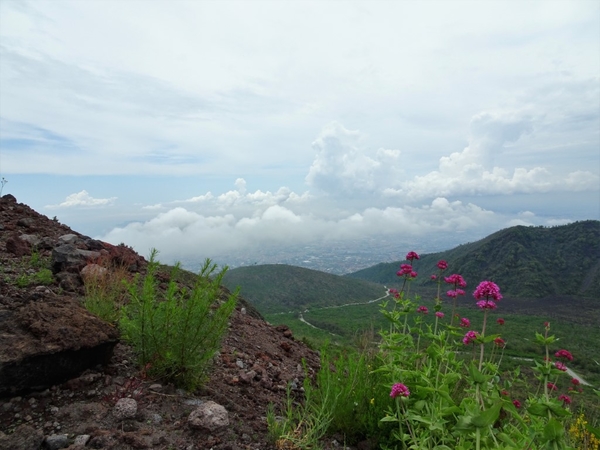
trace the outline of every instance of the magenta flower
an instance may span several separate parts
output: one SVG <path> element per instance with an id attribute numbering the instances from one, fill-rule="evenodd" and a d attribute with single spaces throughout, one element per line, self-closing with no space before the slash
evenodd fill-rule
<path id="1" fill-rule="evenodd" d="M 567 367 L 562 362 L 558 361 L 554 363 L 556 368 L 557 369 L 561 371 L 565 372 L 567 371 Z"/>
<path id="2" fill-rule="evenodd" d="M 477 287 L 474 292 L 474 297 L 478 300 L 492 300 L 499 301 L 502 297 L 499 287 L 494 283 L 490 281 L 482 281 Z"/>
<path id="3" fill-rule="evenodd" d="M 520 407 L 521 409 L 521 405 L 520 401 L 515 399 L 516 400 L 512 400 L 514 401 L 512 402 L 515 407 L 519 409 Z"/>
<path id="4" fill-rule="evenodd" d="M 558 397 L 558 401 L 559 400 L 563 401 L 563 405 L 567 405 L 571 404 L 571 399 L 568 395 L 562 394 Z"/>
<path id="5" fill-rule="evenodd" d="M 476 305 L 481 309 L 496 309 L 497 307 L 496 303 L 494 301 L 490 300 L 481 300 L 476 303 Z"/>
<path id="6" fill-rule="evenodd" d="M 575 378 L 572 378 L 571 383 L 574 385 L 579 385 L 580 383 L 579 379 Z"/>
<path id="7" fill-rule="evenodd" d="M 549 382 L 547 384 L 547 388 L 552 391 L 553 391 L 557 390 L 557 386 L 553 383 Z"/>
<path id="8" fill-rule="evenodd" d="M 439 262 L 438 260 L 437 267 L 441 270 L 446 270 L 448 266 L 447 262 L 444 260 L 440 260 Z"/>
<path id="9" fill-rule="evenodd" d="M 418 259 L 416 260 L 420 259 L 418 254 L 416 252 L 412 251 L 409 251 L 406 256 L 406 260 L 408 260 L 412 262 L 413 260 Z"/>
<path id="10" fill-rule="evenodd" d="M 434 274 L 433 273 L 430 277 L 431 280 L 436 280 L 437 278 L 438 277 Z"/>
<path id="11" fill-rule="evenodd" d="M 467 345 L 475 341 L 479 335 L 480 334 L 475 331 L 468 331 L 465 335 L 463 339 L 463 343 L 466 345 Z"/>
<path id="12" fill-rule="evenodd" d="M 499 347 L 500 347 L 504 348 L 506 345 L 506 343 L 502 338 L 498 337 L 494 339 L 494 343 Z"/>
<path id="13" fill-rule="evenodd" d="M 412 270 L 410 274 L 411 278 L 416 278 L 417 276 L 417 272 L 413 271 Z"/>
<path id="14" fill-rule="evenodd" d="M 506 390 L 502 390 L 501 393 L 501 395 L 505 396 L 509 396 L 510 395 L 508 391 Z"/>
<path id="15" fill-rule="evenodd" d="M 439 318 L 443 318 L 444 317 L 444 313 L 440 311 L 439 311 L 435 313 L 435 316 Z"/>
<path id="16" fill-rule="evenodd" d="M 397 383 L 393 385 L 391 390 L 390 397 L 395 398 L 399 396 L 408 397 L 410 396 L 410 392 L 408 387 L 405 385 L 401 383 Z"/>
<path id="17" fill-rule="evenodd" d="M 400 269 L 397 273 L 397 276 L 402 276 L 411 274 L 412 270 L 412 265 L 408 264 L 401 264 Z"/>
<path id="18" fill-rule="evenodd" d="M 550 323 L 548 322 L 544 322 L 544 326 L 546 330 L 547 328 L 547 331 L 550 327 Z"/>
<path id="19" fill-rule="evenodd" d="M 562 349 L 555 353 L 555 356 L 558 358 L 564 358 L 564 359 L 569 361 L 573 361 L 573 357 L 571 353 L 569 351 Z"/>
<path id="20" fill-rule="evenodd" d="M 501 325 L 501 326 L 505 324 L 505 320 L 503 318 L 499 318 L 495 321 L 500 325 Z"/>
<path id="21" fill-rule="evenodd" d="M 467 318 L 461 318 L 460 323 L 460 327 L 467 328 L 469 328 L 471 324 L 470 325 L 470 320 Z"/>
<path id="22" fill-rule="evenodd" d="M 457 274 L 453 274 L 448 277 L 444 277 L 444 281 L 449 284 L 453 284 L 456 288 L 458 286 L 462 287 L 466 287 L 468 285 L 467 284 L 461 275 Z"/>
<path id="23" fill-rule="evenodd" d="M 420 306 L 417 308 L 417 312 L 419 313 L 428 314 L 428 308 L 424 306 Z"/>

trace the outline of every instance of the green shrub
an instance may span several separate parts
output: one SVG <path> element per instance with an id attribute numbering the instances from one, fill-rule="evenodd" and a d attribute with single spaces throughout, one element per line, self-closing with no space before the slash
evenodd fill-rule
<path id="1" fill-rule="evenodd" d="M 129 285 L 130 302 L 123 309 L 120 320 L 120 325 L 125 339 L 133 345 L 141 365 L 150 367 L 149 374 L 162 377 L 192 391 L 203 381 L 209 364 L 220 345 L 221 338 L 226 329 L 229 316 L 234 310 L 237 298 L 237 292 L 221 302 L 221 282 L 227 268 L 223 268 L 220 272 L 216 272 L 217 266 L 207 259 L 200 272 L 191 291 L 178 285 L 177 279 L 180 272 L 179 263 L 173 268 L 167 288 L 164 293 L 159 290 L 156 275 L 158 264 L 156 260 L 157 250 L 152 250 L 146 276 L 140 283 L 137 279 Z"/>
<path id="2" fill-rule="evenodd" d="M 46 268 L 43 268 L 35 274 L 33 278 L 34 278 L 35 282 L 42 285 L 49 285 L 53 283 L 54 282 L 54 278 L 51 270 Z"/>

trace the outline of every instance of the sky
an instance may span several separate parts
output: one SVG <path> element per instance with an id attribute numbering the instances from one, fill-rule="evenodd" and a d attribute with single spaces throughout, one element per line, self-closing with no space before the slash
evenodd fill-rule
<path id="1" fill-rule="evenodd" d="M 387 241 L 400 260 L 409 249 L 428 252 L 479 239 L 513 225 L 551 226 L 600 217 L 600 3 L 596 1 L 278 1 L 2 0 L 0 4 L 0 175 L 5 179 L 2 189 L 46 216 L 55 217 L 78 232 L 116 244 L 126 243 L 145 256 L 154 247 L 168 260 L 225 256 L 335 242 L 347 245 L 367 239 Z"/>

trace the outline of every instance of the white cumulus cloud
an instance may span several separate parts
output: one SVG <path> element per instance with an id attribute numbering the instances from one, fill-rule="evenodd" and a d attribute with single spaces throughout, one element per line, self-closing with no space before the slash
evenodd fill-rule
<path id="1" fill-rule="evenodd" d="M 67 196 L 64 202 L 56 205 L 48 205 L 44 207 L 51 209 L 65 208 L 80 207 L 90 207 L 105 206 L 112 205 L 116 201 L 117 197 L 103 198 L 105 199 L 98 198 L 94 198 L 85 190 L 81 191 Z"/>

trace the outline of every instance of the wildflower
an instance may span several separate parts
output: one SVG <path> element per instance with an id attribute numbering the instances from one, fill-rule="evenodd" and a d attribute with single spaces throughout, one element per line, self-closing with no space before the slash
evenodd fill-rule
<path id="1" fill-rule="evenodd" d="M 571 404 L 572 400 L 571 399 L 568 395 L 562 394 L 558 397 L 558 401 L 559 400 L 563 401 L 563 405 L 567 405 Z"/>
<path id="2" fill-rule="evenodd" d="M 498 324 L 502 326 L 503 324 L 504 326 L 505 320 L 502 318 L 498 318 L 496 321 Z"/>
<path id="3" fill-rule="evenodd" d="M 558 361 L 554 363 L 556 368 L 557 369 L 561 371 L 566 372 L 567 370 L 567 368 L 562 362 Z"/>
<path id="4" fill-rule="evenodd" d="M 496 309 L 497 306 L 495 302 L 491 300 L 481 300 L 476 303 L 476 305 L 481 309 Z"/>
<path id="5" fill-rule="evenodd" d="M 467 318 L 461 318 L 460 323 L 460 327 L 467 328 L 469 328 L 471 324 L 470 325 L 470 320 Z"/>
<path id="6" fill-rule="evenodd" d="M 417 272 L 413 271 L 411 271 L 410 274 L 411 278 L 413 278 L 417 277 Z"/>
<path id="7" fill-rule="evenodd" d="M 410 260 L 411 262 L 415 259 L 420 259 L 419 255 L 415 252 L 413 251 L 409 251 L 406 256 L 406 260 Z"/>
<path id="8" fill-rule="evenodd" d="M 501 393 L 501 395 L 505 396 L 509 396 L 509 392 L 505 390 L 502 390 Z"/>
<path id="9" fill-rule="evenodd" d="M 449 284 L 453 284 L 455 286 L 466 287 L 467 284 L 461 275 L 457 274 L 453 274 L 448 277 L 444 277 L 444 281 Z"/>
<path id="10" fill-rule="evenodd" d="M 437 267 L 441 270 L 443 270 L 447 269 L 448 265 L 446 261 L 444 260 L 440 260 L 439 262 L 438 260 Z"/>
<path id="11" fill-rule="evenodd" d="M 549 382 L 547 384 L 547 388 L 552 391 L 553 391 L 557 390 L 557 386 L 553 383 Z"/>
<path id="12" fill-rule="evenodd" d="M 399 396 L 408 397 L 410 394 L 409 388 L 405 385 L 401 383 L 397 383 L 393 385 L 391 390 L 390 397 L 395 398 Z"/>
<path id="13" fill-rule="evenodd" d="M 563 358 L 570 361 L 573 361 L 573 357 L 571 353 L 569 351 L 562 349 L 555 353 L 555 356 L 558 358 Z"/>
<path id="14" fill-rule="evenodd" d="M 411 274 L 412 270 L 412 265 L 408 264 L 401 264 L 400 269 L 397 273 L 397 276 L 403 276 L 409 274 Z"/>
<path id="15" fill-rule="evenodd" d="M 482 281 L 477 287 L 474 292 L 474 297 L 478 300 L 484 299 L 490 301 L 488 300 L 492 300 L 499 301 L 502 297 L 499 287 L 494 283 L 490 281 Z"/>
<path id="16" fill-rule="evenodd" d="M 504 348 L 506 345 L 506 343 L 502 338 L 498 337 L 494 339 L 494 343 L 499 347 L 500 347 Z"/>
<path id="17" fill-rule="evenodd" d="M 468 331 L 465 335 L 463 339 L 463 343 L 466 345 L 467 345 L 475 341 L 479 335 L 480 334 L 475 331 Z"/>
<path id="18" fill-rule="evenodd" d="M 430 279 L 435 281 L 437 278 L 438 277 L 434 274 L 433 273 L 430 277 Z"/>
<path id="19" fill-rule="evenodd" d="M 456 290 L 451 290 L 447 291 L 447 296 L 452 298 L 456 298 L 459 295 L 465 295 L 465 291 L 461 289 L 454 289 Z"/>
<path id="20" fill-rule="evenodd" d="M 571 383 L 576 386 L 580 384 L 580 383 L 579 379 L 575 378 L 572 378 Z"/>
<path id="21" fill-rule="evenodd" d="M 550 327 L 550 323 L 548 322 L 544 322 L 544 326 L 547 331 Z"/>
<path id="22" fill-rule="evenodd" d="M 428 308 L 424 306 L 420 306 L 417 308 L 417 312 L 419 313 L 428 314 Z"/>
<path id="23" fill-rule="evenodd" d="M 435 313 L 435 316 L 439 318 L 443 318 L 444 317 L 444 313 L 440 311 L 439 311 Z"/>
<path id="24" fill-rule="evenodd" d="M 517 408 L 521 408 L 521 404 L 520 401 L 515 399 L 512 403 L 513 403 L 513 405 Z"/>

